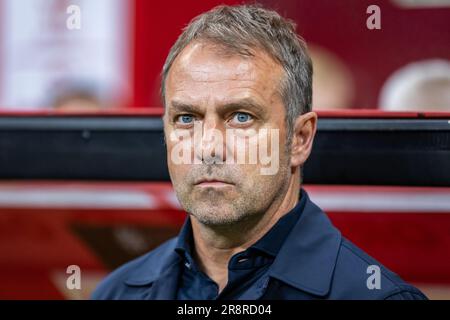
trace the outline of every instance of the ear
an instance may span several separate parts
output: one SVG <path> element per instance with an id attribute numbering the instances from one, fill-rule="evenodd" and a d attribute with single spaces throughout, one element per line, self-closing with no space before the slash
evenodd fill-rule
<path id="1" fill-rule="evenodd" d="M 300 116 L 295 120 L 294 124 L 292 141 L 291 150 L 291 167 L 296 167 L 301 166 L 305 163 L 309 156 L 312 148 L 313 142 L 317 127 L 317 114 L 314 112 L 309 112 Z"/>

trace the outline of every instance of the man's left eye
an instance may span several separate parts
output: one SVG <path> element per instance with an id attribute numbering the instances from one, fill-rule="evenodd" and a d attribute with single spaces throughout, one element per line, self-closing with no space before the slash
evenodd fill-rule
<path id="1" fill-rule="evenodd" d="M 251 120 L 252 120 L 252 116 L 246 113 L 241 112 L 237 112 L 233 117 L 233 119 L 232 120 L 238 123 L 245 123 Z"/>

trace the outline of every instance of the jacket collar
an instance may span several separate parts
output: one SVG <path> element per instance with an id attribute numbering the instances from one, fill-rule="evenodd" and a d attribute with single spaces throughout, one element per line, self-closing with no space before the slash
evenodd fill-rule
<path id="1" fill-rule="evenodd" d="M 302 189 L 301 196 L 306 198 L 302 201 L 303 205 L 301 216 L 287 237 L 271 268 L 270 276 L 298 289 L 319 296 L 326 296 L 330 290 L 333 274 L 341 242 L 341 234 L 332 224 L 324 212 L 310 200 L 308 194 Z M 177 246 L 178 236 L 166 242 L 163 246 L 139 259 L 136 266 L 125 281 L 128 286 L 151 286 L 153 290 L 149 298 L 173 299 L 175 294 L 183 260 L 175 250 Z"/>
<path id="2" fill-rule="evenodd" d="M 171 300 L 175 299 L 178 285 L 178 281 L 182 265 L 180 256 L 175 252 L 176 242 L 176 238 L 172 238 L 160 247 L 153 251 L 136 260 L 131 272 L 124 281 L 126 285 L 133 287 L 141 287 L 143 290 L 141 294 L 143 298 L 151 300 Z"/>
<path id="3" fill-rule="evenodd" d="M 310 200 L 306 192 L 302 191 L 302 196 L 306 197 L 305 203 L 301 217 L 288 236 L 284 244 L 274 262 L 269 275 L 296 288 L 319 296 L 326 296 L 330 290 L 333 274 L 341 242 L 341 234 L 332 224 L 324 212 Z"/>

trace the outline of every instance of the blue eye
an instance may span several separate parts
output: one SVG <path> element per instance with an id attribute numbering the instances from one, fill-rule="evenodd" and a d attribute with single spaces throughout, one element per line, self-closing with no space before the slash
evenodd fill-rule
<path id="1" fill-rule="evenodd" d="M 179 117 L 179 121 L 184 124 L 188 124 L 193 122 L 194 118 L 192 115 L 182 115 Z"/>
<path id="2" fill-rule="evenodd" d="M 234 118 L 240 123 L 244 123 L 251 120 L 251 116 L 250 115 L 246 113 L 239 112 L 235 114 Z"/>

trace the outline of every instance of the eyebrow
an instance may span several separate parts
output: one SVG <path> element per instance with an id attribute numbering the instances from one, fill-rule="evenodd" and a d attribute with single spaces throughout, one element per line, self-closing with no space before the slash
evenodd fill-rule
<path id="1" fill-rule="evenodd" d="M 250 98 L 244 98 L 235 101 L 231 101 L 221 105 L 218 108 L 218 112 L 223 114 L 232 111 L 245 109 L 253 111 L 257 115 L 262 116 L 266 114 L 266 108 L 252 99 Z M 201 113 L 201 108 L 195 105 L 174 100 L 169 104 L 171 105 L 170 112 L 178 112 L 197 113 Z"/>
<path id="2" fill-rule="evenodd" d="M 197 113 L 200 111 L 199 108 L 194 105 L 174 100 L 170 102 L 171 107 L 169 108 L 169 112 L 180 112 Z"/>

